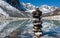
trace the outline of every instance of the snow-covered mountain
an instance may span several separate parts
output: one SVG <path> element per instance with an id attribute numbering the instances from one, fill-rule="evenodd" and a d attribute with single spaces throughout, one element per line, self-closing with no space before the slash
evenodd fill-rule
<path id="1" fill-rule="evenodd" d="M 45 5 L 41 5 L 39 8 L 41 12 L 42 10 L 43 14 L 45 13 L 49 13 L 54 11 L 54 10 L 58 9 L 58 7 Z M 35 12 L 35 10 L 37 6 L 35 6 L 29 3 L 22 3 L 22 5 L 26 8 L 26 12 L 28 12 L 32 13 L 34 10 Z"/>
<path id="2" fill-rule="evenodd" d="M 13 6 L 2 0 L 0 0 L 0 13 L 5 16 L 8 17 L 8 16 L 17 17 L 29 17 L 27 15 L 29 14 L 23 14 L 26 12 L 22 12 Z"/>
<path id="3" fill-rule="evenodd" d="M 20 5 L 21 6 L 20 9 L 22 9 L 22 11 L 19 10 L 17 7 L 15 7 L 9 4 L 8 2 L 2 0 L 0 0 L 0 13 L 5 16 L 8 17 L 8 16 L 12 16 L 12 17 L 31 17 L 31 13 L 36 10 L 35 10 L 37 6 L 34 6 L 33 4 L 30 4 L 30 3 L 22 3 L 22 2 L 20 3 L 21 5 Z M 40 10 L 41 11 L 43 12 L 43 14 L 47 15 L 45 13 L 49 13 L 51 15 L 51 14 L 54 14 L 54 11 L 56 11 L 59 8 L 54 6 L 42 5 L 39 7 Z M 23 9 L 27 9 L 23 11 Z M 23 12 L 22 11 L 23 11 Z"/>
<path id="4" fill-rule="evenodd" d="M 30 3 L 22 3 L 22 4 L 26 10 L 25 12 L 33 13 L 31 12 L 35 11 L 36 8 L 37 7 Z"/>
<path id="5" fill-rule="evenodd" d="M 40 11 L 42 11 L 43 16 L 48 16 L 53 15 L 60 14 L 60 9 L 58 7 L 45 5 L 41 5 L 39 8 Z M 35 10 L 37 6 L 31 5 L 33 4 L 27 3 L 28 4 L 23 3 L 22 5 L 27 9 L 26 12 L 32 13 L 34 10 L 35 12 Z"/>
<path id="6" fill-rule="evenodd" d="M 6 17 L 10 16 L 4 11 L 2 10 L 4 9 L 0 8 L 0 16 L 8 16 Z"/>
<path id="7" fill-rule="evenodd" d="M 40 9 L 43 13 L 42 17 L 43 16 L 51 16 L 56 15 L 60 15 L 60 8 L 54 6 L 42 5 L 40 8 Z"/>
<path id="8" fill-rule="evenodd" d="M 57 7 L 53 6 L 43 5 L 38 8 L 44 13 L 48 13 L 53 11 L 57 9 Z"/>
<path id="9" fill-rule="evenodd" d="M 24 4 L 26 3 L 22 3 L 25 8 L 30 10 L 35 9 L 35 6 L 29 3 Z"/>

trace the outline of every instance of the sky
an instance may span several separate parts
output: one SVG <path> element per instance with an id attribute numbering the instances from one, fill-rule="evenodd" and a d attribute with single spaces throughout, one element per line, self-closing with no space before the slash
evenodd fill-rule
<path id="1" fill-rule="evenodd" d="M 36 6 L 46 5 L 53 6 L 60 7 L 60 0 L 20 0 L 20 2 L 29 3 L 30 3 Z"/>

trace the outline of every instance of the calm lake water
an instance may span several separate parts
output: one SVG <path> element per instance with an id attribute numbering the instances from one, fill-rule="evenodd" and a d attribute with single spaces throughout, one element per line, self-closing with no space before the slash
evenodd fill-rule
<path id="1" fill-rule="evenodd" d="M 21 34 L 17 36 L 19 36 L 21 38 L 32 38 L 33 37 L 33 33 L 32 28 L 33 30 L 32 26 L 33 28 L 33 24 L 31 20 L 24 20 L 20 21 L 6 21 L 0 22 L 0 38 L 4 38 L 4 37 L 9 35 L 10 33 L 14 31 L 19 30 L 21 31 Z M 43 29 L 43 33 L 45 37 L 49 37 L 52 38 L 50 37 L 55 38 L 60 38 L 60 21 L 52 21 L 44 20 L 42 26 L 43 26 L 42 31 Z"/>

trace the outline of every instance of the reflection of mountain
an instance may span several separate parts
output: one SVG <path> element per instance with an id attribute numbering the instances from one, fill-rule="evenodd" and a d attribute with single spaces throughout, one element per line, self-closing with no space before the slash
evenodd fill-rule
<path id="1" fill-rule="evenodd" d="M 5 35 L 3 34 L 6 34 L 1 32 L 7 25 L 7 24 L 11 23 L 7 21 L 4 22 L 0 22 L 0 38 L 4 37 Z M 2 35 L 4 36 L 1 36 Z"/>
<path id="2" fill-rule="evenodd" d="M 30 33 L 28 34 L 32 35 L 32 28 L 33 26 L 31 20 L 30 21 L 28 20 L 23 21 L 25 20 L 21 21 L 13 21 L 7 22 L 9 21 L 1 22 L 0 23 L 0 37 L 4 37 L 8 35 L 15 30 L 19 30 L 22 31 L 22 35 L 24 35 L 25 36 L 24 34 L 26 33 Z M 46 32 L 52 31 L 53 33 L 53 31 L 57 32 L 60 30 L 55 29 L 59 27 L 59 25 L 60 21 L 43 21 L 43 25 L 42 23 L 43 27 L 42 30 Z M 29 35 L 26 35 L 26 37 L 27 36 Z M 56 31 L 56 30 L 57 30 L 58 31 Z M 23 37 L 24 36 L 22 36 L 22 37 Z"/>
<path id="3" fill-rule="evenodd" d="M 29 20 L 24 20 L 26 21 L 22 20 L 24 21 L 15 21 L 7 22 L 9 21 L 4 22 L 0 22 L 0 37 L 3 37 L 7 36 L 8 35 L 15 30 L 20 29 L 18 30 L 23 31 L 27 29 L 28 30 L 26 25 L 29 24 L 30 24 L 31 20 L 29 23 Z M 27 22 L 28 22 L 28 23 L 27 24 Z M 4 36 L 2 36 L 2 35 L 3 35 Z"/>
<path id="4" fill-rule="evenodd" d="M 0 30 L 1 32 L 3 28 L 8 24 L 10 23 L 8 22 L 0 22 Z"/>
<path id="5" fill-rule="evenodd" d="M 52 21 L 45 20 L 43 23 L 43 29 L 45 36 L 42 37 L 45 38 L 60 38 L 60 28 L 59 30 L 60 26 L 59 22 L 60 22 L 60 21 Z"/>
<path id="6" fill-rule="evenodd" d="M 46 31 L 52 31 L 50 29 L 56 28 L 54 27 L 56 26 L 54 22 L 56 21 L 45 21 L 47 20 L 43 21 L 43 25 L 42 23 L 43 27 L 43 30 Z"/>
<path id="7" fill-rule="evenodd" d="M 58 20 L 54 21 L 53 21 L 55 25 L 56 25 L 60 26 L 60 21 L 56 21 Z"/>

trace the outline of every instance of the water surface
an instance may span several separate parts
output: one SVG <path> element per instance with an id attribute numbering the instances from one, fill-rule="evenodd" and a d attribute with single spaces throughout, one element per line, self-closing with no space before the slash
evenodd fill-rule
<path id="1" fill-rule="evenodd" d="M 32 38 L 33 37 L 33 33 L 32 28 L 33 30 L 32 26 L 33 28 L 33 24 L 31 20 L 23 20 L 21 21 L 6 21 L 0 22 L 0 38 L 5 38 L 3 37 L 7 36 L 12 32 L 16 30 L 20 30 L 21 32 L 22 33 L 18 36 L 21 38 Z M 43 29 L 43 33 L 45 37 L 49 37 L 52 38 L 50 37 L 55 38 L 60 38 L 60 21 L 52 21 L 44 20 L 42 26 L 43 26 L 42 31 Z"/>

